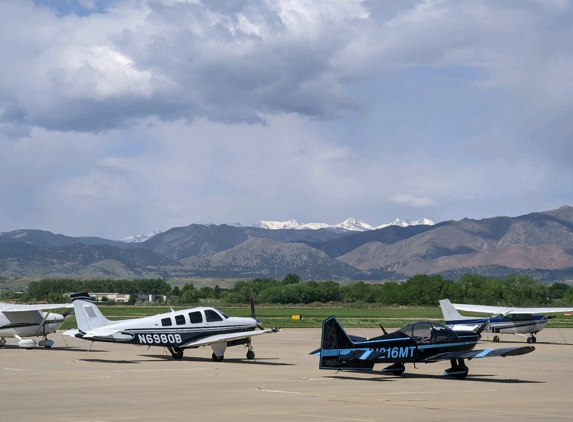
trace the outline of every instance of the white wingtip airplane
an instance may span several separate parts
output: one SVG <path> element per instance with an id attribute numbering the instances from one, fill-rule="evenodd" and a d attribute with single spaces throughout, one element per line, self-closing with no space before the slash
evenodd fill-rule
<path id="1" fill-rule="evenodd" d="M 213 352 L 212 359 L 216 361 L 222 361 L 227 347 L 244 344 L 248 349 L 246 359 L 254 359 L 255 355 L 251 343 L 251 337 L 268 333 L 279 332 L 279 328 L 263 329 L 254 317 L 254 308 L 252 308 L 253 318 L 237 317 L 230 317 L 214 308 L 208 307 L 201 307 L 182 310 L 140 318 L 120 321 L 111 321 L 106 319 L 87 292 L 71 295 L 74 307 L 78 328 L 64 332 L 66 335 L 87 340 L 163 347 L 167 348 L 175 359 L 181 359 L 185 348 L 197 348 L 203 346 L 211 346 Z"/>
<path id="2" fill-rule="evenodd" d="M 573 312 L 573 308 L 525 308 L 460 304 L 452 304 L 448 299 L 440 300 L 440 306 L 447 326 L 455 330 L 474 330 L 486 321 L 490 322 L 484 331 L 496 334 L 493 338 L 494 343 L 500 341 L 499 334 L 515 334 L 526 337 L 528 343 L 535 343 L 536 339 L 535 334 L 544 329 L 549 317 L 543 314 Z M 484 313 L 492 316 L 486 318 L 466 317 L 459 314 L 458 310 Z"/>
<path id="3" fill-rule="evenodd" d="M 13 337 L 19 340 L 18 346 L 27 349 L 31 349 L 37 345 L 41 347 L 49 348 L 55 343 L 48 339 L 47 335 L 54 332 L 59 329 L 67 317 L 72 311 L 71 309 L 62 314 L 41 311 L 51 309 L 72 308 L 72 304 L 18 305 L 4 303 L 0 303 L 0 347 L 3 347 L 6 343 L 5 337 Z M 38 343 L 33 339 L 22 337 L 44 337 Z"/>

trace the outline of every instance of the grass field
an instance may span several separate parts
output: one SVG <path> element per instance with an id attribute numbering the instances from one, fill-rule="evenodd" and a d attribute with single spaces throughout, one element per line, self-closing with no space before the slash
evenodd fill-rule
<path id="1" fill-rule="evenodd" d="M 334 314 L 344 327 L 355 328 L 371 328 L 376 327 L 380 324 L 388 328 L 399 328 L 413 321 L 422 320 L 431 320 L 443 322 L 442 314 L 439 308 L 386 308 L 382 309 L 330 308 L 303 308 L 299 307 L 287 308 L 273 308 L 257 307 L 256 315 L 264 327 L 297 328 L 317 328 L 321 326 L 321 322 L 326 318 Z M 100 306 L 101 311 L 108 319 L 115 320 L 135 318 L 153 315 L 160 313 L 171 312 L 169 307 L 152 306 L 148 307 L 136 306 Z M 550 320 L 546 327 L 551 328 L 573 328 L 573 316 L 560 316 Z M 250 308 L 245 307 L 239 308 L 225 308 L 221 307 L 220 310 L 230 316 L 240 316 L 245 317 L 250 316 Z M 62 329 L 76 328 L 76 324 L 73 312 L 63 325 Z M 291 315 L 302 315 L 301 320 L 293 320 Z M 177 310 L 185 308 L 173 308 Z"/>

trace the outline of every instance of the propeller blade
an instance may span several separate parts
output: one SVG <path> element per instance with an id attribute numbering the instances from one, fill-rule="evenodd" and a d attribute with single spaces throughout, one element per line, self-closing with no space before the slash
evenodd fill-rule
<path id="1" fill-rule="evenodd" d="M 254 299 L 255 298 L 251 297 L 251 317 L 256 320 L 255 312 L 255 308 Z"/>
<path id="2" fill-rule="evenodd" d="M 490 322 L 489 320 L 486 320 L 476 331 L 477 334 L 480 334 L 486 329 Z"/>
<path id="3" fill-rule="evenodd" d="M 65 318 L 70 315 L 73 311 L 75 309 L 71 308 L 67 310 L 66 310 L 64 314 L 63 315 L 64 319 Z"/>

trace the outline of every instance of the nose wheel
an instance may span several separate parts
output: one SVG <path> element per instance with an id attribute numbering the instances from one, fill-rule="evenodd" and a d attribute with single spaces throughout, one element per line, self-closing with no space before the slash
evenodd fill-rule
<path id="1" fill-rule="evenodd" d="M 531 336 L 527 338 L 527 343 L 536 343 L 536 337 L 533 335 L 531 335 Z"/>
<path id="2" fill-rule="evenodd" d="M 496 335 L 493 337 L 493 342 L 498 342 L 500 341 L 500 337 Z"/>
<path id="3" fill-rule="evenodd" d="M 2 347 L 6 344 L 6 340 L 4 338 L 0 338 L 0 348 Z"/>

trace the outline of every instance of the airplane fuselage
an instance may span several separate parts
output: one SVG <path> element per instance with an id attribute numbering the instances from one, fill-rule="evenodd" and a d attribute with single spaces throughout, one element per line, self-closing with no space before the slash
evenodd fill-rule
<path id="1" fill-rule="evenodd" d="M 456 330 L 461 329 L 471 329 L 471 327 L 478 326 L 489 320 L 489 323 L 484 332 L 503 334 L 525 334 L 536 333 L 544 329 L 548 318 L 544 315 L 518 314 L 511 314 L 506 316 L 500 315 L 495 315 L 490 318 L 483 318 L 467 319 L 447 321 L 447 326 L 452 327 Z"/>
<path id="2" fill-rule="evenodd" d="M 93 341 L 118 342 L 129 344 L 178 348 L 192 342 L 218 335 L 254 331 L 257 326 L 257 322 L 254 318 L 230 317 L 213 308 L 193 308 L 132 320 L 119 321 L 109 326 L 103 327 L 102 335 L 85 339 Z M 109 336 L 104 332 L 112 328 L 116 333 Z M 80 331 L 74 336 L 78 338 L 84 338 L 84 334 Z"/>

